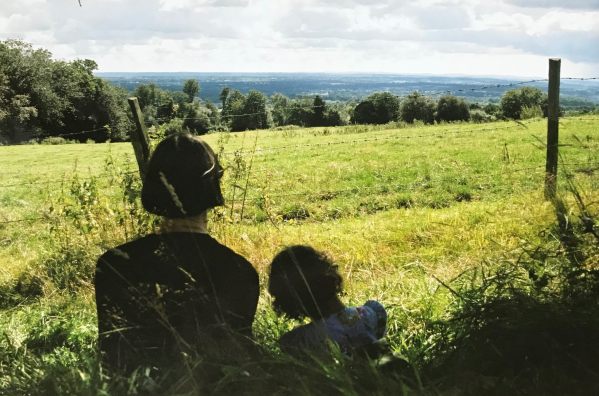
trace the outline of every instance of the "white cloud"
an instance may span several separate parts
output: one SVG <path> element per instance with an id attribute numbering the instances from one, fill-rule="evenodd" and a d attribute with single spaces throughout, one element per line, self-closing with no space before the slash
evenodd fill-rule
<path id="1" fill-rule="evenodd" d="M 574 9 L 584 9 L 595 10 L 599 9 L 599 0 L 507 0 L 507 2 L 516 5 L 523 7 L 540 8 L 551 8 Z"/>
<path id="2" fill-rule="evenodd" d="M 417 2 L 402 0 L 138 0 L 83 0 L 83 7 L 79 7 L 76 0 L 24 0 L 0 2 L 0 39 L 21 38 L 49 49 L 62 58 L 90 57 L 96 60 L 103 71 L 153 70 L 158 71 L 363 71 L 427 73 L 545 75 L 547 56 L 561 56 L 571 75 L 588 73 L 599 69 L 599 51 L 596 44 L 599 39 L 599 1 L 577 0 L 568 3 L 568 10 L 557 7 L 564 2 L 533 0 L 425 0 Z"/>
<path id="3" fill-rule="evenodd" d="M 200 9 L 206 7 L 245 7 L 249 5 L 249 0 L 160 0 L 160 9 L 166 11 L 179 10 Z"/>

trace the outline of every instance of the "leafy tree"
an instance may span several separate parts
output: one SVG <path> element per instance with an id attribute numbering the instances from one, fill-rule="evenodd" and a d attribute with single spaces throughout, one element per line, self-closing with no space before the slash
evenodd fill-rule
<path id="1" fill-rule="evenodd" d="M 236 90 L 228 90 L 225 100 L 221 115 L 221 119 L 227 124 L 228 124 L 232 131 L 241 131 L 245 130 L 246 124 L 243 118 L 246 98 L 242 93 Z"/>
<path id="2" fill-rule="evenodd" d="M 190 105 L 184 119 L 183 123 L 183 127 L 187 129 L 191 132 L 195 134 L 204 134 L 208 132 L 211 127 L 211 123 L 209 115 L 209 110 L 203 107 L 196 103 L 197 104 Z"/>
<path id="3" fill-rule="evenodd" d="M 160 126 L 160 135 L 158 136 L 168 136 L 177 133 L 179 133 L 185 130 L 183 126 L 184 120 L 180 118 L 175 118 L 164 124 Z"/>
<path id="4" fill-rule="evenodd" d="M 71 106 L 67 99 L 54 90 L 53 79 L 62 77 L 58 73 L 54 73 L 50 52 L 41 49 L 35 50 L 30 44 L 15 40 L 0 41 L 0 72 L 4 77 L 4 85 L 3 92 L 4 100 L 10 104 L 7 109 L 11 116 L 5 119 L 5 133 L 15 140 L 19 140 L 21 133 L 27 129 L 45 128 L 47 129 L 60 128 L 64 126 L 63 115 Z M 60 88 L 65 91 L 70 91 L 71 85 L 67 78 L 66 85 Z"/>
<path id="5" fill-rule="evenodd" d="M 373 101 L 367 99 L 360 102 L 355 108 L 352 115 L 351 122 L 359 124 L 377 124 L 377 113 L 375 105 Z"/>
<path id="6" fill-rule="evenodd" d="M 187 95 L 189 103 L 193 102 L 195 97 L 198 96 L 200 90 L 200 86 L 198 81 L 194 79 L 189 79 L 185 81 L 183 89 L 183 93 Z"/>
<path id="7" fill-rule="evenodd" d="M 477 123 L 481 123 L 495 121 L 497 118 L 493 115 L 489 114 L 484 111 L 480 109 L 475 109 L 470 111 L 470 120 L 473 122 Z"/>
<path id="8" fill-rule="evenodd" d="M 24 132 L 28 127 L 29 122 L 37 117 L 37 109 L 30 105 L 29 97 L 26 95 L 15 95 L 10 98 L 0 98 L 0 127 L 6 131 L 4 137 L 9 141 L 18 140 L 18 135 Z"/>
<path id="9" fill-rule="evenodd" d="M 217 108 L 214 104 L 210 102 L 206 102 L 205 106 L 208 111 L 208 115 L 210 119 L 211 124 L 214 126 L 218 125 L 220 122 L 220 116 L 219 112 Z"/>
<path id="10" fill-rule="evenodd" d="M 311 113 L 311 120 L 309 120 L 310 126 L 326 126 L 326 121 L 325 117 L 326 105 L 325 101 L 318 95 L 314 99 L 312 104 Z"/>
<path id="11" fill-rule="evenodd" d="M 373 101 L 377 113 L 377 117 L 378 123 L 386 123 L 394 121 L 398 118 L 400 105 L 400 101 L 398 97 L 388 92 L 379 92 L 371 95 L 368 97 Z"/>
<path id="12" fill-rule="evenodd" d="M 10 140 L 14 140 L 19 132 L 26 128 L 29 122 L 37 117 L 37 109 L 30 105 L 30 99 L 28 95 L 15 95 L 9 85 L 8 78 L 0 68 L 0 128 L 6 131 L 4 138 Z"/>
<path id="13" fill-rule="evenodd" d="M 287 125 L 288 123 L 289 111 L 288 107 L 290 102 L 289 98 L 279 93 L 275 93 L 275 94 L 271 96 L 270 101 L 272 108 L 271 112 L 274 124 L 278 126 Z"/>
<path id="14" fill-rule="evenodd" d="M 151 105 L 157 107 L 167 104 L 173 100 L 171 94 L 163 90 L 155 84 L 151 83 L 146 85 L 142 84 L 137 87 L 132 95 L 137 97 L 142 111 L 146 106 Z"/>
<path id="15" fill-rule="evenodd" d="M 400 109 L 401 118 L 405 121 L 409 123 L 419 120 L 429 124 L 434 122 L 434 114 L 436 106 L 432 100 L 415 91 L 407 96 L 402 102 Z"/>
<path id="16" fill-rule="evenodd" d="M 176 107 L 176 111 L 182 111 L 182 113 L 184 109 L 183 109 L 186 104 L 188 104 L 188 96 L 184 93 L 180 91 L 172 91 L 174 92 L 169 92 L 170 99 L 172 100 Z"/>
<path id="17" fill-rule="evenodd" d="M 156 108 L 156 114 L 158 118 L 163 122 L 160 123 L 168 122 L 177 116 L 176 115 L 179 105 L 177 105 L 171 96 L 165 103 Z"/>
<path id="18" fill-rule="evenodd" d="M 227 99 L 231 91 L 230 88 L 226 87 L 224 87 L 221 92 L 219 96 L 220 101 L 221 100 L 222 107 L 224 110 L 226 103 Z"/>
<path id="19" fill-rule="evenodd" d="M 124 92 L 111 85 L 105 81 L 93 76 L 93 71 L 97 66 L 95 62 L 88 60 L 72 62 L 67 79 L 73 84 L 72 92 L 60 94 L 66 97 L 72 106 L 64 116 L 64 125 L 69 125 L 69 129 L 82 130 L 94 130 L 94 132 L 75 136 L 77 140 L 84 141 L 90 139 L 97 141 L 104 141 L 110 137 L 117 138 L 124 138 L 132 126 L 128 117 L 128 106 L 125 100 Z M 64 87 L 68 82 L 57 80 Z M 109 129 L 100 129 L 107 125 Z M 61 65 L 60 61 L 54 65 Z"/>
<path id="20" fill-rule="evenodd" d="M 520 113 L 521 119 L 539 118 L 543 117 L 543 112 L 541 106 L 537 105 L 533 106 L 524 106 L 521 110 L 521 115 Z"/>
<path id="21" fill-rule="evenodd" d="M 538 105 L 546 116 L 547 102 L 547 95 L 539 89 L 534 87 L 523 87 L 517 89 L 506 91 L 502 97 L 500 104 L 502 113 L 506 118 L 515 119 L 521 119 L 523 107 L 534 108 Z"/>
<path id="22" fill-rule="evenodd" d="M 369 96 L 358 104 L 354 110 L 352 117 L 352 122 L 356 123 L 371 124 L 384 124 L 396 120 L 399 114 L 400 102 L 398 97 L 388 92 L 378 92 Z"/>
<path id="23" fill-rule="evenodd" d="M 470 119 L 470 112 L 468 104 L 461 98 L 451 95 L 447 95 L 440 98 L 437 104 L 436 117 L 437 121 L 466 121 Z"/>
<path id="24" fill-rule="evenodd" d="M 96 101 L 99 109 L 103 110 L 106 124 L 110 127 L 110 131 L 103 131 L 104 134 L 109 133 L 112 140 L 123 140 L 127 138 L 135 126 L 132 120 L 127 101 L 128 93 L 124 90 L 118 87 L 112 85 L 100 79 L 103 86 L 99 91 Z M 103 140 L 103 138 L 100 139 L 91 137 L 96 140 Z M 100 124 L 104 120 L 99 120 Z"/>
<path id="25" fill-rule="evenodd" d="M 85 140 L 92 138 L 99 140 L 106 140 L 111 132 L 114 137 L 127 134 L 132 126 L 126 114 L 127 108 L 122 92 L 92 74 L 97 66 L 93 60 L 77 60 L 72 62 L 54 61 L 50 52 L 40 49 L 33 49 L 31 45 L 22 41 L 9 40 L 0 42 L 0 104 L 3 109 L 0 113 L 0 125 L 5 138 L 14 141 L 27 139 L 29 131 L 36 131 L 47 136 L 90 130 L 99 130 L 89 134 L 70 135 L 74 139 Z M 104 129 L 106 125 L 110 128 Z"/>
<path id="26" fill-rule="evenodd" d="M 313 114 L 311 110 L 312 102 L 305 99 L 299 99 L 291 102 L 288 108 L 288 114 L 287 123 L 288 125 L 309 126 Z"/>
<path id="27" fill-rule="evenodd" d="M 149 125 L 156 126 L 160 124 L 159 122 L 158 113 L 158 108 L 152 104 L 147 104 L 142 108 L 142 112 L 143 120 Z"/>
<path id="28" fill-rule="evenodd" d="M 318 95 L 311 101 L 307 98 L 292 100 L 281 94 L 276 94 L 271 97 L 272 111 L 272 117 L 276 125 L 290 125 L 309 126 L 313 127 L 318 126 L 329 126 L 342 125 L 343 121 L 342 117 L 338 109 L 334 109 L 329 105 Z"/>
<path id="29" fill-rule="evenodd" d="M 225 123 L 227 123 L 232 131 L 240 131 L 258 129 L 262 129 L 270 127 L 271 123 L 270 115 L 266 106 L 267 99 L 265 95 L 258 91 L 252 90 L 245 96 L 237 90 L 230 90 L 228 88 L 226 92 L 221 92 L 221 99 L 225 100 L 221 116 Z"/>
<path id="30" fill-rule="evenodd" d="M 179 115 L 183 115 L 189 113 L 189 108 L 184 106 L 188 105 L 187 97 L 180 93 L 172 93 L 164 90 L 152 82 L 151 84 L 142 84 L 137 87 L 133 93 L 138 99 L 145 120 L 149 123 L 155 125 L 169 121 L 180 113 Z"/>
<path id="31" fill-rule="evenodd" d="M 487 103 L 483 108 L 484 112 L 488 114 L 493 116 L 497 116 L 500 112 L 501 110 L 500 106 L 494 103 Z"/>
<path id="32" fill-rule="evenodd" d="M 247 95 L 243 108 L 244 114 L 241 118 L 245 124 L 244 126 L 246 130 L 265 129 L 269 127 L 271 123 L 269 120 L 269 113 L 266 106 L 266 96 L 262 93 L 252 89 Z"/>
<path id="33" fill-rule="evenodd" d="M 344 125 L 344 122 L 341 113 L 338 109 L 327 109 L 326 113 L 325 114 L 324 126 L 337 126 Z"/>

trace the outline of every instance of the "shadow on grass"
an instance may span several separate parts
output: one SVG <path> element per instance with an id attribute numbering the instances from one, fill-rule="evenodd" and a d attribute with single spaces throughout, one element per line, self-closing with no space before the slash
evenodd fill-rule
<path id="1" fill-rule="evenodd" d="M 556 224 L 545 236 L 548 240 L 544 247 L 528 247 L 517 262 L 503 266 L 489 275 L 480 270 L 465 276 L 454 285 L 447 286 L 456 297 L 447 320 L 429 323 L 428 331 L 432 340 L 430 353 L 424 357 L 423 370 L 428 386 L 441 393 L 478 395 L 483 394 L 586 395 L 599 393 L 599 243 L 588 210 L 581 210 L 576 219 L 563 201 L 557 200 L 555 204 Z"/>

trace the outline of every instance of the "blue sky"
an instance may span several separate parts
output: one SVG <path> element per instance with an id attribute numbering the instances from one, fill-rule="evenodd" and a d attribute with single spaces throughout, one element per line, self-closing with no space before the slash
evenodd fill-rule
<path id="1" fill-rule="evenodd" d="M 593 76 L 599 74 L 599 0 L 543 0 L 459 1 L 445 0 L 397 1 L 339 0 L 322 1 L 310 0 L 82 0 L 82 7 L 74 0 L 3 0 L 0 4 L 0 39 L 19 38 L 48 49 L 61 59 L 89 58 L 97 60 L 101 71 L 290 72 L 363 72 L 522 76 L 527 77 L 546 76 L 547 57 L 562 57 L 562 75 Z"/>

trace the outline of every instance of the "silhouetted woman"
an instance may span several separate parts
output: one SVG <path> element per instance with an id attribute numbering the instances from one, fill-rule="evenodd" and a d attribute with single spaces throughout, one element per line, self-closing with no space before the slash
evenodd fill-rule
<path id="1" fill-rule="evenodd" d="M 234 334 L 251 337 L 251 328 L 257 305 L 259 289 L 257 272 L 248 261 L 211 237 L 207 231 L 207 210 L 225 203 L 219 186 L 223 171 L 210 147 L 200 139 L 187 134 L 176 134 L 167 138 L 158 145 L 151 158 L 142 189 L 142 202 L 145 209 L 164 218 L 159 234 L 151 234 L 109 250 L 98 261 L 95 279 L 99 334 L 99 343 L 104 365 L 129 373 L 138 366 L 175 367 L 182 358 L 194 358 L 203 347 L 214 345 Z"/>

